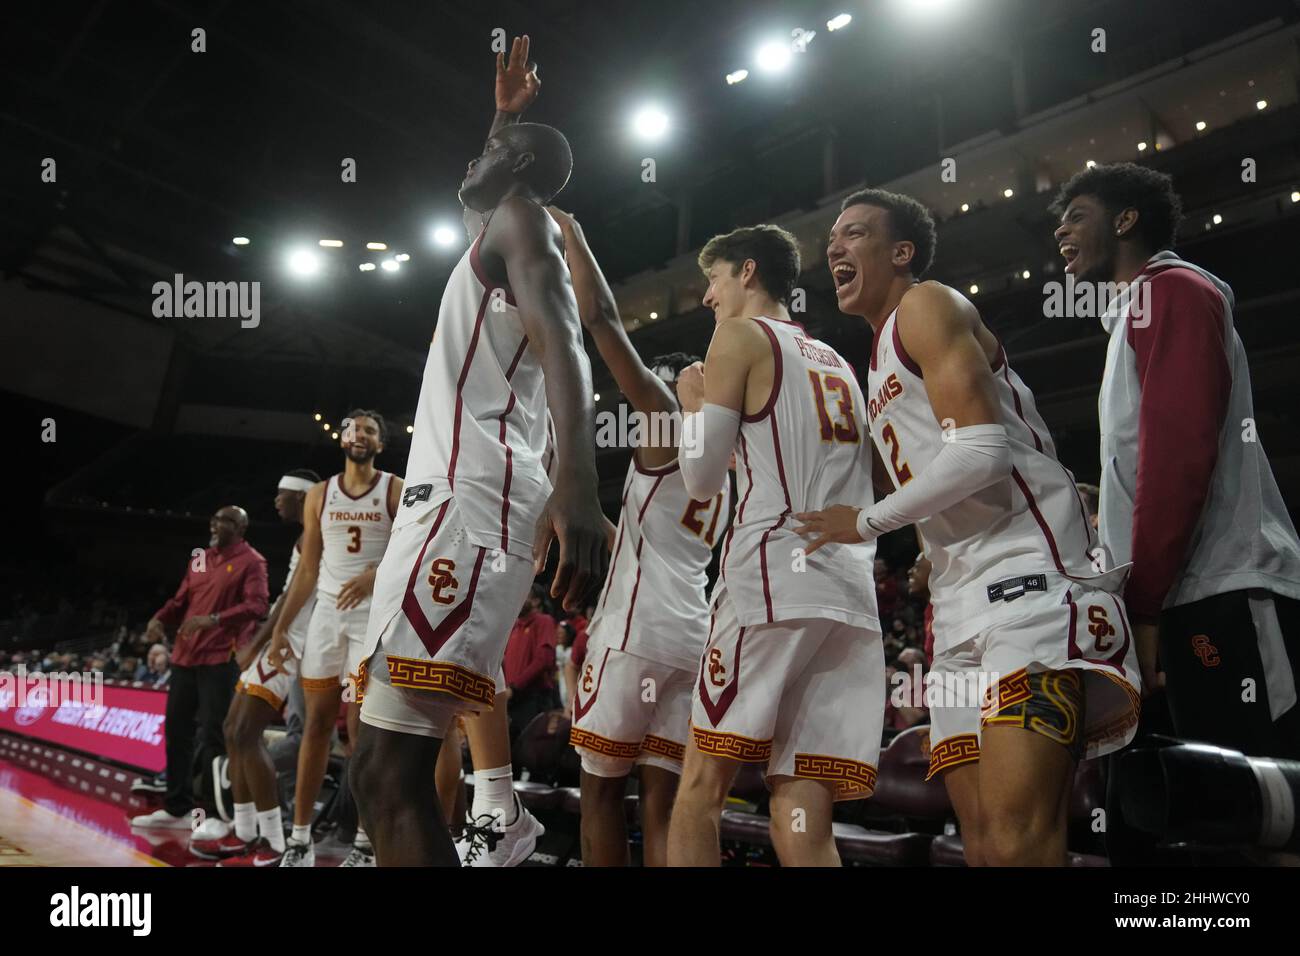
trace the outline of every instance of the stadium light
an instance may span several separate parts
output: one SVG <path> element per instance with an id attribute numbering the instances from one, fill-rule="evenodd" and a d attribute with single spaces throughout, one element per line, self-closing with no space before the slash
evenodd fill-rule
<path id="1" fill-rule="evenodd" d="M 1292 203 L 1296 203 L 1300 202 L 1300 191 L 1292 191 L 1290 194 L 1290 200 Z"/>
<path id="2" fill-rule="evenodd" d="M 826 26 L 828 31 L 833 32 L 848 26 L 852 20 L 852 16 L 848 14 L 840 14 L 827 21 Z"/>
<path id="3" fill-rule="evenodd" d="M 288 265 L 291 272 L 302 277 L 311 277 L 320 271 L 320 258 L 314 253 L 304 249 L 299 249 L 290 253 L 288 260 Z"/>
<path id="4" fill-rule="evenodd" d="M 1089 169 L 1093 168 L 1097 165 L 1096 161 L 1092 160 L 1086 160 L 1085 167 Z"/>
<path id="5" fill-rule="evenodd" d="M 374 271 L 376 267 L 373 262 L 365 262 L 360 264 L 359 269 L 364 272 Z"/>
<path id="6" fill-rule="evenodd" d="M 946 11 L 951 5 L 951 0 L 895 0 L 895 5 L 903 7 L 908 15 L 918 18 L 926 18 L 935 16 Z"/>
<path id="7" fill-rule="evenodd" d="M 239 246 L 244 246 L 250 244 L 249 238 L 241 236 L 237 236 L 232 239 L 232 243 Z"/>
<path id="8" fill-rule="evenodd" d="M 323 431 L 327 432 L 331 430 L 331 427 L 329 423 L 325 423 L 322 425 Z"/>
<path id="9" fill-rule="evenodd" d="M 1256 106 L 1257 110 L 1261 111 L 1267 108 L 1268 103 L 1265 99 L 1261 99 L 1256 102 Z"/>
<path id="10" fill-rule="evenodd" d="M 669 124 L 669 118 L 664 111 L 654 106 L 646 106 L 637 111 L 632 120 L 633 130 L 639 138 L 652 141 L 660 139 L 667 131 Z"/>
<path id="11" fill-rule="evenodd" d="M 655 310 L 649 313 L 649 319 L 654 320 L 658 318 L 658 314 Z"/>
<path id="12" fill-rule="evenodd" d="M 745 69 L 740 69 L 726 74 L 726 82 L 730 85 L 734 85 L 743 81 L 748 77 L 749 71 Z"/>
<path id="13" fill-rule="evenodd" d="M 960 208 L 963 213 L 969 212 L 970 208 L 969 203 L 963 203 Z"/>
<path id="14" fill-rule="evenodd" d="M 1213 215 L 1212 220 L 1213 224 L 1218 225 L 1222 223 L 1223 219 L 1221 215 L 1217 213 Z"/>
<path id="15" fill-rule="evenodd" d="M 969 288 L 969 292 L 973 295 L 979 293 L 979 288 L 977 284 L 972 284 Z"/>
<path id="16" fill-rule="evenodd" d="M 332 432 L 331 434 L 331 438 L 335 440 L 339 439 L 339 433 L 337 432 Z"/>
<path id="17" fill-rule="evenodd" d="M 597 392 L 593 394 L 593 401 L 598 403 L 601 399 L 600 393 Z"/>
<path id="18" fill-rule="evenodd" d="M 379 251 L 386 251 L 388 248 L 387 244 L 382 242 L 366 242 L 366 250 Z"/>
<path id="19" fill-rule="evenodd" d="M 1026 280 L 1030 279 L 1031 275 L 1030 271 L 1027 269 L 1022 271 L 1021 277 Z"/>
<path id="20" fill-rule="evenodd" d="M 1014 196 L 1014 190 L 1009 187 L 1004 189 L 1003 194 L 1005 198 L 1009 199 Z"/>
<path id="21" fill-rule="evenodd" d="M 392 259 L 385 259 L 380 264 L 381 269 L 388 272 L 395 272 L 399 270 L 400 266 L 396 260 Z"/>
<path id="22" fill-rule="evenodd" d="M 409 254 L 404 253 L 400 253 L 394 256 L 395 260 L 399 263 L 409 261 L 410 257 Z"/>
<path id="23" fill-rule="evenodd" d="M 323 417 L 321 413 L 318 412 L 314 414 L 314 421 L 320 422 Z"/>
<path id="24" fill-rule="evenodd" d="M 769 41 L 760 46 L 755 53 L 755 62 L 757 67 L 765 72 L 771 73 L 780 72 L 788 67 L 792 57 L 791 49 L 788 42 L 780 41 Z"/>
<path id="25" fill-rule="evenodd" d="M 319 239 L 319 246 L 327 248 L 339 248 L 343 247 L 343 241 L 335 239 Z"/>
<path id="26" fill-rule="evenodd" d="M 1196 131 L 1204 131 L 1208 125 L 1204 121 L 1198 121 L 1196 124 Z"/>
<path id="27" fill-rule="evenodd" d="M 1146 141 L 1141 141 L 1137 144 L 1137 148 L 1139 152 L 1143 152 L 1147 149 L 1148 145 Z"/>
<path id="28" fill-rule="evenodd" d="M 432 233 L 432 238 L 435 244 L 442 247 L 451 247 L 456 241 L 457 234 L 454 229 L 447 225 L 443 224 L 435 227 Z"/>
<path id="29" fill-rule="evenodd" d="M 413 425 L 406 425 L 406 434 L 413 434 L 414 430 Z"/>

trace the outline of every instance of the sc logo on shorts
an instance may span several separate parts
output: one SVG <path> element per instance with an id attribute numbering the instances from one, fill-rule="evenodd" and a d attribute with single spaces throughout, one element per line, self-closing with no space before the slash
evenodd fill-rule
<path id="1" fill-rule="evenodd" d="M 723 687 L 726 683 L 726 668 L 722 661 L 722 654 L 721 649 L 717 648 L 710 649 L 708 660 L 708 671 L 711 684 L 717 687 Z"/>
<path id="2" fill-rule="evenodd" d="M 1088 629 L 1094 640 L 1095 646 L 1098 652 L 1105 653 L 1114 645 L 1103 639 L 1116 635 L 1115 627 L 1110 623 L 1106 609 L 1098 605 L 1090 605 L 1088 613 L 1089 625 Z"/>
<path id="3" fill-rule="evenodd" d="M 460 586 L 458 580 L 454 577 L 455 561 L 449 558 L 437 558 L 432 562 L 428 582 L 432 589 L 432 600 L 436 603 L 448 605 L 454 602 L 456 589 Z"/>
<path id="4" fill-rule="evenodd" d="M 584 670 L 584 675 L 582 679 L 582 691 L 585 693 L 590 693 L 592 689 L 593 664 L 587 663 Z"/>

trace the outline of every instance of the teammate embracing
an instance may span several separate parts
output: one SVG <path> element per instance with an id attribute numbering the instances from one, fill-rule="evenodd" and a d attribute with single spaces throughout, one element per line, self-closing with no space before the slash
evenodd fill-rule
<path id="1" fill-rule="evenodd" d="M 1099 574 L 1094 566 L 1096 541 L 1071 474 L 1057 461 L 1052 440 L 1027 387 L 1007 365 L 1006 354 L 967 299 L 942 283 L 918 281 L 933 259 L 936 232 L 929 212 L 914 199 L 876 189 L 849 195 L 830 234 L 827 255 L 841 311 L 866 318 L 875 333 L 869 376 L 869 423 L 879 459 L 896 490 L 875 504 L 841 505 L 801 516 L 811 552 L 828 542 L 872 541 L 885 532 L 915 523 L 933 568 L 930 580 L 935 640 L 933 674 L 954 696 L 932 701 L 930 776 L 941 772 L 960 818 L 967 861 L 974 865 L 1061 865 L 1065 862 L 1068 804 L 1076 761 L 1122 747 L 1135 734 L 1140 682 L 1130 626 L 1119 593 L 1126 567 Z M 982 708 L 959 694 L 989 684 Z"/>

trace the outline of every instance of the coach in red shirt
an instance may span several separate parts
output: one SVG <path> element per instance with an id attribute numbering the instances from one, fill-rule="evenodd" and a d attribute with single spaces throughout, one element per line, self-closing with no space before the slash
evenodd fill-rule
<path id="1" fill-rule="evenodd" d="M 249 519 L 243 508 L 229 506 L 219 509 L 210 520 L 210 547 L 194 556 L 177 592 L 149 622 L 148 635 L 154 641 L 165 641 L 167 628 L 176 628 L 165 722 L 167 765 L 167 788 L 163 809 L 133 820 L 133 825 L 189 828 L 194 795 L 191 783 L 196 762 L 205 783 L 204 792 L 209 792 L 213 759 L 225 753 L 222 725 L 239 675 L 233 655 L 246 642 L 268 609 L 268 583 L 266 559 L 244 541 Z"/>
<path id="2" fill-rule="evenodd" d="M 555 706 L 556 625 L 554 618 L 542 610 L 544 588 L 535 584 L 513 627 L 504 656 L 503 668 L 507 684 L 511 690 L 508 708 L 513 736 L 517 736 L 534 716 Z"/>

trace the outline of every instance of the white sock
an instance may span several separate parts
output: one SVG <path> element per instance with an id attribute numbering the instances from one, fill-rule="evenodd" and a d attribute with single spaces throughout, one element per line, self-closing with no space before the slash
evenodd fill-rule
<path id="1" fill-rule="evenodd" d="M 294 824 L 290 839 L 295 842 L 308 845 L 312 844 L 311 825 L 300 825 Z"/>
<path id="2" fill-rule="evenodd" d="M 354 846 L 359 849 L 370 850 L 372 847 L 370 839 L 362 827 L 357 827 L 356 834 L 354 840 Z"/>
<path id="3" fill-rule="evenodd" d="M 234 804 L 234 826 L 235 834 L 241 841 L 250 842 L 257 837 L 257 816 L 255 804 L 251 802 Z"/>
<path id="4" fill-rule="evenodd" d="M 512 764 L 507 764 L 502 767 L 483 770 L 475 770 L 475 788 L 471 815 L 476 818 L 482 815 L 499 816 L 503 826 L 513 823 L 516 816 L 513 786 Z"/>
<path id="5" fill-rule="evenodd" d="M 257 822 L 259 835 L 267 840 L 274 851 L 284 853 L 286 846 L 281 817 L 280 809 L 276 807 L 257 814 Z"/>

